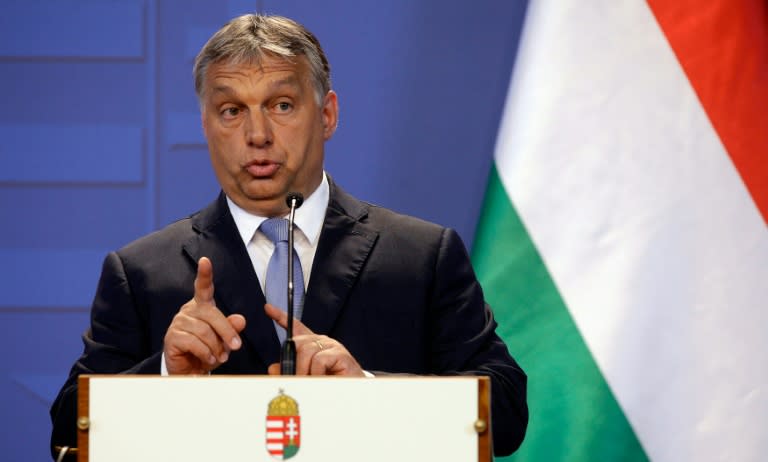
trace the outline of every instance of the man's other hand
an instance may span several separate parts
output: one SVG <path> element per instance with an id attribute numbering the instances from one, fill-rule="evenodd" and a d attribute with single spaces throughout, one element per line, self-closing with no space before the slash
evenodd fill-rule
<path id="1" fill-rule="evenodd" d="M 341 343 L 327 336 L 316 334 L 298 320 L 294 319 L 293 330 L 297 354 L 296 363 L 296 375 L 324 375 L 365 376 L 361 367 L 355 359 Z M 283 328 L 287 328 L 287 313 L 270 304 L 265 304 L 265 313 Z M 269 366 L 268 371 L 270 375 L 280 375 L 280 365 L 276 363 Z"/>

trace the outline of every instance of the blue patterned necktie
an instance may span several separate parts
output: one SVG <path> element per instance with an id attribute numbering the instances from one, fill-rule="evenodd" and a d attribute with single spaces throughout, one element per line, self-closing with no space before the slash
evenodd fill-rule
<path id="1" fill-rule="evenodd" d="M 266 301 L 282 310 L 287 312 L 288 268 L 288 220 L 281 218 L 271 218 L 266 220 L 261 224 L 260 229 L 275 245 L 274 251 L 268 263 L 265 288 Z M 303 273 L 298 256 L 294 250 L 293 258 L 294 284 L 294 318 L 300 320 L 303 311 L 304 291 Z M 286 334 L 285 329 L 275 323 L 276 331 L 281 344 L 285 341 Z"/>

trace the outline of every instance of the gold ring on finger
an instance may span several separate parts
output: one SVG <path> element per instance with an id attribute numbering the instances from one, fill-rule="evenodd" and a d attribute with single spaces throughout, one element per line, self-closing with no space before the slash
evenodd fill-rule
<path id="1" fill-rule="evenodd" d="M 316 339 L 314 342 L 318 347 L 320 351 L 324 350 L 325 348 L 324 346 L 319 339 Z"/>

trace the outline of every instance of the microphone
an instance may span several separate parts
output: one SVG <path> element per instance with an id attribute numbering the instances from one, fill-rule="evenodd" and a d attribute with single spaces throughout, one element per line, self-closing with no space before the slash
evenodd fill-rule
<path id="1" fill-rule="evenodd" d="M 304 198 L 302 194 L 297 192 L 288 192 L 286 199 L 286 203 L 290 210 L 288 225 L 288 272 L 287 276 L 288 280 L 287 299 L 287 318 L 286 338 L 281 353 L 280 368 L 281 366 L 281 375 L 296 375 L 296 348 L 293 339 L 294 297 L 294 273 L 293 269 L 294 249 L 294 228 L 295 212 L 303 203 Z"/>

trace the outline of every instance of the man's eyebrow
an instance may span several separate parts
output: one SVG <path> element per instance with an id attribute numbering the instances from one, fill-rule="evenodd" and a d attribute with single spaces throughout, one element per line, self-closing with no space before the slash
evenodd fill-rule
<path id="1" fill-rule="evenodd" d="M 217 93 L 223 93 L 230 96 L 233 96 L 237 93 L 231 87 L 224 85 L 218 85 L 220 86 L 215 86 L 212 90 Z"/>

